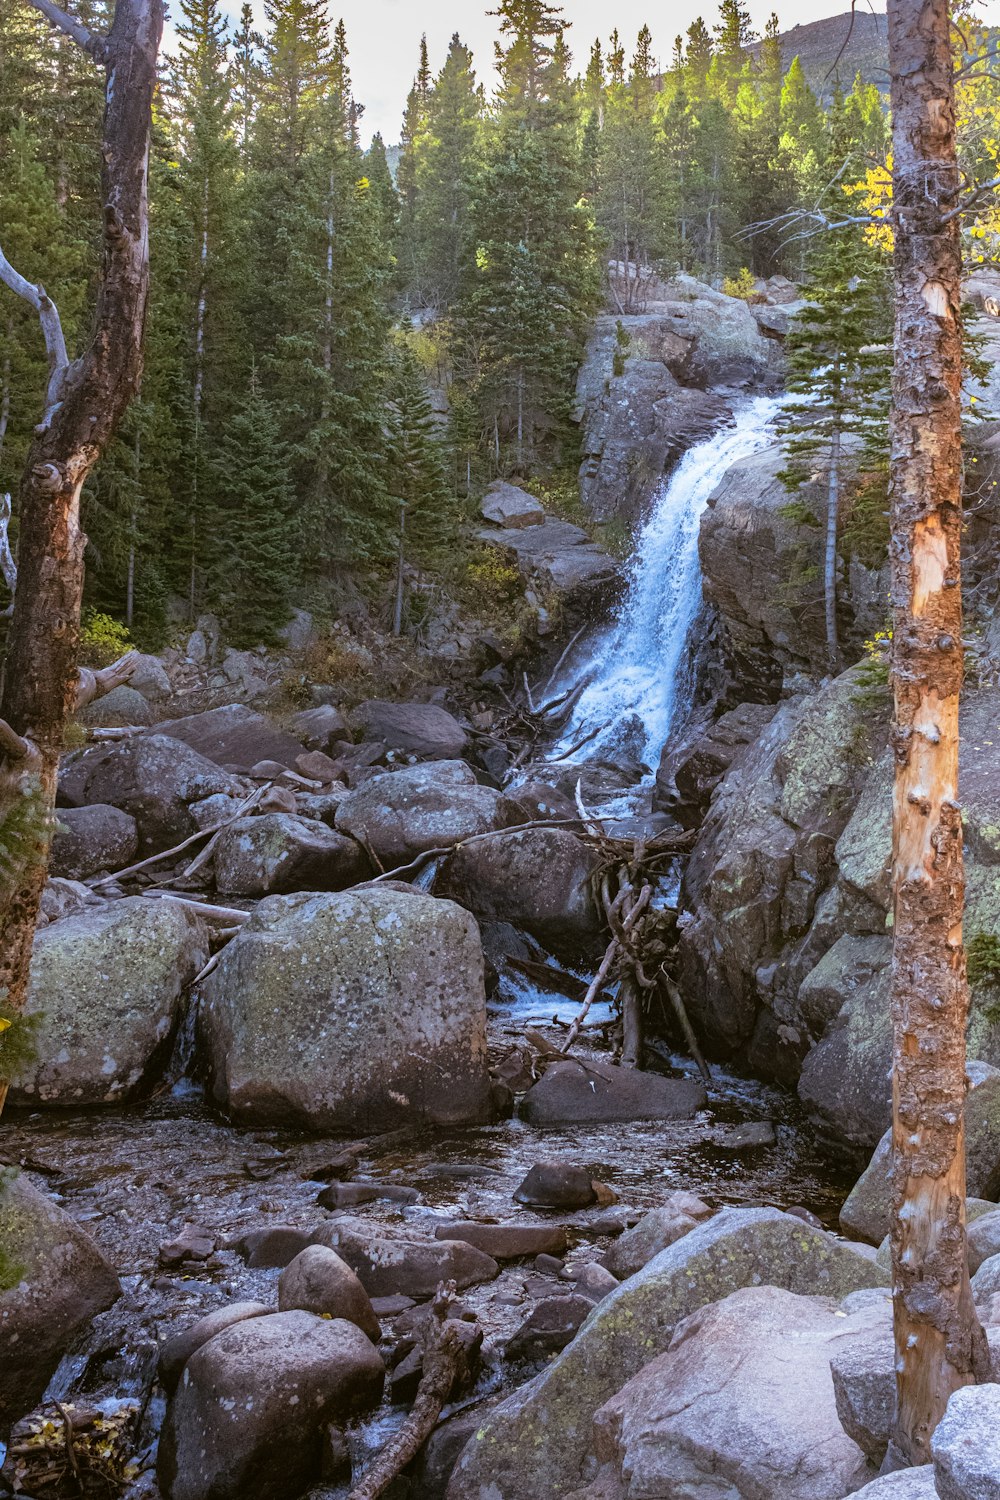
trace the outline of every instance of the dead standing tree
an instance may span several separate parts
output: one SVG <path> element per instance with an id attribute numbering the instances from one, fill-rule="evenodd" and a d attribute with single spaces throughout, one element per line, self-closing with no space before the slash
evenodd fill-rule
<path id="1" fill-rule="evenodd" d="M 948 0 L 888 0 L 888 25 L 893 119 L 893 202 L 895 298 L 895 356 L 891 424 L 892 581 L 895 786 L 893 820 L 894 941 L 892 966 L 893 1074 L 893 1206 L 892 1235 L 897 1401 L 891 1460 L 897 1465 L 929 1462 L 931 1437 L 955 1389 L 989 1377 L 989 1356 L 970 1293 L 965 1232 L 965 1031 L 969 999 L 961 934 L 964 888 L 961 814 L 958 802 L 958 715 L 963 666 L 960 560 L 962 453 L 961 449 L 960 184 L 956 156 L 953 71 Z"/>
<path id="2" fill-rule="evenodd" d="M 118 0 L 109 34 L 97 36 L 52 0 L 30 0 L 35 9 L 86 51 L 106 73 L 102 153 L 103 250 L 92 336 L 84 354 L 70 362 L 57 309 L 41 287 L 28 282 L 0 253 L 0 282 L 37 311 L 48 357 L 49 373 L 44 412 L 34 432 L 20 486 L 17 578 L 0 710 L 0 817 L 31 783 L 45 811 L 53 808 L 59 756 L 67 719 L 80 706 L 128 675 L 127 660 L 101 675 L 77 672 L 77 656 L 85 540 L 80 521 L 80 496 L 85 481 L 106 448 L 139 384 L 148 288 L 148 166 L 151 114 L 163 17 L 162 0 Z M 0 989 L 7 990 L 7 1004 L 17 1012 L 25 1002 L 32 942 L 47 865 L 47 838 L 43 836 L 20 870 L 0 916 Z"/>

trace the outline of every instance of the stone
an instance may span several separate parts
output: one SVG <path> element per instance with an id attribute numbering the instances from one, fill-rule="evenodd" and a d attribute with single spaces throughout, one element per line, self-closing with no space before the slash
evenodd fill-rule
<path id="1" fill-rule="evenodd" d="M 967 1184 L 970 1195 L 995 1200 L 1000 1194 L 1000 1070 L 978 1060 L 969 1060 L 966 1070 L 970 1091 L 967 1097 L 965 1117 Z M 869 1165 L 850 1193 L 840 1213 L 840 1225 L 847 1234 L 878 1245 L 888 1232 L 891 1195 L 891 1130 L 887 1130 L 877 1147 Z"/>
<path id="2" fill-rule="evenodd" d="M 774 1125 L 770 1120 L 744 1123 L 727 1130 L 716 1143 L 719 1148 L 735 1152 L 746 1152 L 774 1146 L 777 1140 Z"/>
<path id="3" fill-rule="evenodd" d="M 157 702 L 170 697 L 173 690 L 170 679 L 161 660 L 157 656 L 140 653 L 135 659 L 129 678 L 129 686 L 136 690 L 149 701 Z"/>
<path id="4" fill-rule="evenodd" d="M 594 1415 L 596 1457 L 619 1468 L 634 1496 L 696 1495 L 704 1500 L 841 1500 L 873 1476 L 862 1452 L 840 1426 L 830 1373 L 830 1355 L 864 1313 L 843 1319 L 829 1300 L 797 1295 L 775 1286 L 745 1287 L 695 1312 L 678 1326 L 669 1349 L 643 1369 Z"/>
<path id="5" fill-rule="evenodd" d="M 34 1057 L 12 1082 L 11 1102 L 36 1107 L 75 1107 L 123 1103 L 139 1093 L 165 1055 L 180 1015 L 186 988 L 208 960 L 208 932 L 203 920 L 188 908 L 171 901 L 152 901 L 136 897 L 102 904 L 40 929 L 35 936 L 26 1013 L 38 1017 Z"/>
<path id="6" fill-rule="evenodd" d="M 720 1300 L 739 1287 L 769 1281 L 802 1295 L 841 1298 L 858 1288 L 885 1285 L 884 1274 L 843 1243 L 774 1209 L 724 1209 L 662 1252 L 596 1306 L 572 1343 L 528 1385 L 513 1392 L 489 1414 L 460 1458 L 448 1489 L 448 1500 L 481 1500 L 485 1491 L 492 1500 L 537 1500 L 537 1496 L 560 1497 L 580 1487 L 589 1447 L 593 1414 L 645 1365 L 667 1349 L 678 1323 L 704 1304 Z M 532 1454 L 532 1464 L 526 1468 L 524 1454 Z"/>
<path id="7" fill-rule="evenodd" d="M 1000 1253 L 1000 1207 L 993 1212 L 989 1212 L 969 1223 L 967 1234 L 969 1270 L 974 1275 L 986 1261 Z"/>
<path id="8" fill-rule="evenodd" d="M 198 665 L 202 665 L 208 661 L 209 649 L 205 633 L 197 629 L 189 635 L 185 647 L 185 651 L 188 659 Z"/>
<path id="9" fill-rule="evenodd" d="M 424 1239 L 405 1229 L 343 1215 L 331 1220 L 313 1235 L 314 1242 L 334 1250 L 354 1271 L 370 1297 L 376 1298 L 398 1294 L 418 1299 L 432 1297 L 440 1282 L 454 1280 L 459 1290 L 494 1279 L 500 1272 L 494 1259 L 468 1242 Z"/>
<path id="10" fill-rule="evenodd" d="M 216 1246 L 215 1235 L 209 1230 L 194 1223 L 186 1223 L 178 1234 L 173 1240 L 161 1243 L 159 1250 L 159 1261 L 162 1266 L 176 1266 L 188 1261 L 205 1261 L 212 1255 Z"/>
<path id="11" fill-rule="evenodd" d="M 601 1301 L 618 1287 L 620 1281 L 606 1267 L 595 1262 L 589 1262 L 575 1268 L 570 1274 L 575 1290 L 595 1303 Z"/>
<path id="12" fill-rule="evenodd" d="M 202 986 L 201 1028 L 211 1065 L 213 1096 L 240 1120 L 290 1124 L 318 1130 L 369 1133 L 420 1120 L 444 1124 L 482 1122 L 491 1116 L 482 953 L 476 923 L 458 906 L 415 892 L 375 886 L 345 893 L 270 897 L 260 904 Z"/>
<path id="13" fill-rule="evenodd" d="M 272 1310 L 258 1301 L 246 1300 L 225 1305 L 198 1319 L 186 1329 L 168 1338 L 160 1347 L 157 1370 L 160 1381 L 167 1393 L 172 1394 L 190 1357 L 214 1336 L 227 1328 L 247 1319 L 268 1314 Z"/>
<path id="14" fill-rule="evenodd" d="M 402 865 L 427 850 L 447 847 L 500 826 L 500 792 L 477 784 L 471 768 L 461 761 L 444 761 L 376 775 L 341 800 L 336 812 L 336 828 L 372 851 L 387 869 Z"/>
<path id="15" fill-rule="evenodd" d="M 453 852 L 439 875 L 436 889 L 469 908 L 481 920 L 507 923 L 525 931 L 555 953 L 572 957 L 591 948 L 599 934 L 600 925 L 590 885 L 591 877 L 599 862 L 596 852 L 567 830 L 538 828 L 506 833 L 499 837 L 467 844 Z"/>
<path id="16" fill-rule="evenodd" d="M 587 1207 L 595 1201 L 596 1197 L 590 1172 L 586 1168 L 559 1161 L 543 1161 L 533 1165 L 514 1193 L 514 1200 L 525 1205 L 571 1209 Z"/>
<path id="17" fill-rule="evenodd" d="M 875 1311 L 858 1335 L 838 1346 L 831 1358 L 831 1370 L 838 1413 L 845 1431 L 859 1446 L 877 1471 L 885 1457 L 895 1405 L 894 1348 L 891 1293 L 886 1291 Z"/>
<path id="18" fill-rule="evenodd" d="M 415 1203 L 420 1197 L 416 1189 L 397 1184 L 362 1182 L 334 1182 L 317 1196 L 317 1202 L 321 1207 L 331 1210 L 357 1206 L 375 1201 L 392 1201 L 400 1203 Z"/>
<path id="19" fill-rule="evenodd" d="M 700 1223 L 712 1216 L 713 1210 L 699 1198 L 685 1191 L 672 1193 L 663 1205 L 648 1212 L 613 1244 L 605 1254 L 604 1263 L 609 1272 L 621 1280 L 636 1273 L 662 1251 L 695 1228 Z"/>
<path id="20" fill-rule="evenodd" d="M 449 1221 L 435 1228 L 435 1238 L 442 1240 L 460 1240 L 475 1246 L 496 1260 L 518 1259 L 545 1254 L 556 1257 L 564 1254 L 567 1247 L 566 1227 L 559 1225 L 507 1223 L 497 1224 Z"/>
<path id="21" fill-rule="evenodd" d="M 89 727 L 109 727 L 148 726 L 153 723 L 153 715 L 148 699 L 131 684 L 120 684 L 107 693 L 80 709 L 77 715 L 79 722 Z"/>
<path id="22" fill-rule="evenodd" d="M 376 1344 L 381 1338 L 381 1325 L 372 1307 L 370 1299 L 353 1270 L 332 1250 L 325 1246 L 314 1244 L 301 1251 L 282 1272 L 278 1284 L 278 1311 L 299 1309 L 314 1313 L 320 1316 L 343 1319 L 356 1325 Z"/>
<path id="23" fill-rule="evenodd" d="M 47 923 L 59 921 L 68 916 L 76 916 L 87 910 L 101 907 L 105 902 L 90 887 L 80 882 L 54 876 L 48 879 L 41 895 L 38 926 L 43 926 Z"/>
<path id="24" fill-rule="evenodd" d="M 519 1111 L 522 1119 L 535 1126 L 651 1119 L 690 1119 L 706 1104 L 704 1086 L 694 1080 L 668 1078 L 593 1060 L 584 1067 L 569 1061 L 552 1064 L 524 1096 Z"/>
<path id="25" fill-rule="evenodd" d="M 307 610 L 296 608 L 292 610 L 292 618 L 278 631 L 278 637 L 287 650 L 293 653 L 300 653 L 306 650 L 316 639 L 316 629 L 313 615 Z"/>
<path id="26" fill-rule="evenodd" d="M 699 715 L 679 736 L 672 734 L 664 746 L 656 776 L 654 806 L 669 812 L 686 828 L 698 828 L 703 820 L 713 793 L 727 772 L 741 760 L 748 747 L 763 731 L 774 715 L 774 704 L 747 703 L 739 705 L 712 722 Z"/>
<path id="27" fill-rule="evenodd" d="M 216 829 L 236 817 L 244 800 L 235 796 L 223 794 L 216 794 L 189 805 L 189 812 L 197 827 L 202 830 Z M 275 787 L 270 792 L 276 792 L 282 789 Z M 262 808 L 264 799 L 257 805 Z"/>
<path id="28" fill-rule="evenodd" d="M 879 1478 L 855 1492 L 854 1500 L 940 1500 L 934 1479 L 934 1471 L 930 1465 L 924 1465 L 918 1468 L 901 1470 Z"/>
<path id="29" fill-rule="evenodd" d="M 526 583 L 546 594 L 560 595 L 564 612 L 572 619 L 591 616 L 614 596 L 620 577 L 620 565 L 581 528 L 567 521 L 548 519 L 542 524 L 520 529 L 483 529 L 476 534 L 478 540 L 502 552 L 518 569 Z"/>
<path id="30" fill-rule="evenodd" d="M 236 1241 L 234 1247 L 245 1260 L 249 1269 L 285 1268 L 300 1253 L 312 1243 L 312 1231 L 289 1225 L 274 1225 L 266 1228 L 249 1231 Z"/>
<path id="31" fill-rule="evenodd" d="M 579 814 L 573 799 L 557 788 L 541 782 L 531 781 L 505 791 L 503 807 L 507 822 L 512 826 L 535 821 L 577 821 Z"/>
<path id="32" fill-rule="evenodd" d="M 289 721 L 290 731 L 310 749 L 328 753 L 334 744 L 350 737 L 349 727 L 346 718 L 334 704 L 325 703 L 294 714 Z"/>
<path id="33" fill-rule="evenodd" d="M 341 784 L 344 769 L 342 763 L 333 760 L 322 751 L 315 750 L 298 755 L 295 764 L 296 771 L 305 778 L 318 782 L 324 786 Z"/>
<path id="34" fill-rule="evenodd" d="M 954 1392 L 931 1440 L 935 1481 L 940 1500 L 1000 1500 L 1000 1383 L 964 1387 Z"/>
<path id="35" fill-rule="evenodd" d="M 972 1289 L 973 1299 L 983 1322 L 987 1324 L 1000 1324 L 1000 1303 L 997 1299 L 997 1295 L 1000 1291 L 1000 1253 L 984 1259 L 972 1277 Z"/>
<path id="36" fill-rule="evenodd" d="M 513 1360 L 536 1360 L 560 1351 L 569 1344 L 593 1309 L 593 1301 L 581 1293 L 547 1297 L 536 1303 L 525 1321 L 507 1343 L 505 1350 L 506 1356 Z"/>
<path id="37" fill-rule="evenodd" d="M 325 1320 L 305 1311 L 293 1311 L 246 1319 L 218 1333 L 190 1357 L 169 1407 L 159 1446 L 157 1478 L 165 1500 L 283 1500 L 299 1494 L 320 1478 L 323 1432 L 329 1424 L 345 1420 L 375 1406 L 381 1397 L 385 1373 L 383 1363 L 362 1331 L 344 1320 Z"/>
<path id="38" fill-rule="evenodd" d="M 156 726 L 156 733 L 181 741 L 218 766 L 233 765 L 248 769 L 261 760 L 271 760 L 291 769 L 302 750 L 302 741 L 275 725 L 269 717 L 238 702 L 203 712 L 165 721 Z"/>
<path id="39" fill-rule="evenodd" d="M 546 518 L 544 507 L 536 498 L 517 486 L 507 481 L 497 480 L 489 486 L 479 508 L 481 515 L 486 521 L 506 529 L 521 529 L 528 526 L 542 525 Z"/>
<path id="40" fill-rule="evenodd" d="M 62 1355 L 94 1317 L 111 1306 L 121 1294 L 117 1274 L 100 1249 L 66 1212 L 37 1189 L 24 1175 L 0 1175 L 0 1426 L 2 1430 L 38 1403 Z"/>
<path id="41" fill-rule="evenodd" d="M 223 829 L 215 845 L 213 858 L 217 890 L 228 895 L 258 896 L 297 891 L 337 891 L 366 879 L 372 874 L 368 856 L 356 841 L 324 825 L 289 812 L 270 812 L 259 816 L 245 817 Z"/>
<path id="42" fill-rule="evenodd" d="M 450 761 L 460 758 L 467 746 L 467 736 L 455 717 L 437 704 L 401 704 L 380 700 L 367 700 L 357 705 L 352 718 L 365 739 L 382 742 L 387 748 L 405 751 L 427 759 Z"/>
<path id="43" fill-rule="evenodd" d="M 138 829 L 134 818 L 117 808 L 107 805 L 95 804 L 85 807 L 60 810 L 52 843 L 49 868 L 53 875 L 79 881 L 104 871 L 113 872 L 130 864 L 135 858 L 139 845 Z"/>
<path id="44" fill-rule="evenodd" d="M 141 854 L 146 855 L 168 849 L 198 830 L 189 805 L 219 793 L 235 797 L 246 796 L 246 783 L 221 769 L 219 765 L 166 734 L 158 732 L 136 737 L 98 752 L 88 768 L 86 756 L 80 768 L 87 774 L 85 795 L 80 801 L 111 804 L 132 816 L 139 827 Z"/>

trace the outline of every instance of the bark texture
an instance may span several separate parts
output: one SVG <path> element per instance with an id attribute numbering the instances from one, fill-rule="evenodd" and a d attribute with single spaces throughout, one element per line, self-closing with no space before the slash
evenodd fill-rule
<path id="1" fill-rule="evenodd" d="M 90 685 L 79 678 L 76 663 L 82 593 L 85 538 L 80 525 L 80 495 L 87 476 L 99 460 L 139 385 L 148 287 L 147 180 L 151 110 L 163 16 L 162 0 L 118 0 L 109 36 L 97 39 L 59 8 L 34 0 L 37 7 L 106 68 L 102 182 L 104 213 L 103 255 L 92 339 L 83 355 L 71 364 L 57 346 L 58 315 L 41 288 L 31 288 L 49 349 L 51 374 L 45 415 L 35 431 L 20 488 L 18 578 L 6 661 L 0 717 L 32 748 L 29 756 L 12 755 L 13 738 L 0 746 L 0 807 L 22 793 L 26 768 L 45 806 L 51 810 L 65 723 Z M 0 914 L 0 984 L 14 1008 L 23 1006 L 39 900 L 46 873 L 47 851 L 44 839 Z M 7 285 L 24 296 L 9 275 Z"/>
<path id="2" fill-rule="evenodd" d="M 893 819 L 894 942 L 892 967 L 893 1071 L 893 1196 L 892 1245 L 898 1399 L 891 1454 L 896 1465 L 929 1463 L 931 1436 L 955 1388 L 989 1377 L 988 1350 L 972 1304 L 966 1258 L 964 1121 L 967 985 L 962 938 L 964 883 L 958 781 L 958 713 L 963 667 L 960 561 L 962 463 L 960 393 L 962 356 L 953 73 L 948 0 L 888 0 L 888 23 L 893 116 L 895 273 L 895 361 L 891 426 L 893 656 L 895 777 Z"/>

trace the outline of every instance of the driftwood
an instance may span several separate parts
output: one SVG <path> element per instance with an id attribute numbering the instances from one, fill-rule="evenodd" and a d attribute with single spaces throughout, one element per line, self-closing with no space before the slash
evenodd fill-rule
<path id="1" fill-rule="evenodd" d="M 418 1454 L 434 1430 L 452 1391 L 469 1378 L 482 1338 L 482 1331 L 478 1324 L 458 1320 L 449 1316 L 455 1293 L 455 1282 L 449 1282 L 436 1293 L 424 1338 L 423 1372 L 413 1405 L 401 1429 L 379 1454 L 362 1480 L 352 1488 L 348 1500 L 377 1500 Z"/>
<path id="2" fill-rule="evenodd" d="M 219 833 L 250 811 L 273 783 L 258 788 L 238 806 L 235 812 L 225 819 L 189 836 L 179 844 L 107 876 L 88 882 L 94 890 L 138 873 L 155 865 L 162 863 L 192 847 L 202 839 L 209 839 L 209 844 L 187 868 L 181 878 L 185 878 L 200 868 L 214 844 Z"/>

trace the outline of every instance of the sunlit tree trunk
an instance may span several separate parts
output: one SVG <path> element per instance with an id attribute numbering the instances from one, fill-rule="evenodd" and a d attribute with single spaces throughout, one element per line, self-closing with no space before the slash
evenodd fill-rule
<path id="1" fill-rule="evenodd" d="M 954 1390 L 990 1376 L 988 1350 L 973 1307 L 969 1283 L 965 1226 L 965 1034 L 968 994 L 962 938 L 963 894 L 962 824 L 958 798 L 958 715 L 963 666 L 960 560 L 962 459 L 961 411 L 960 261 L 953 77 L 947 0 L 889 0 L 888 21 L 893 118 L 893 218 L 895 238 L 895 359 L 891 429 L 893 653 L 895 785 L 893 819 L 894 931 L 891 996 L 893 1031 L 893 1197 L 892 1236 L 897 1400 L 889 1465 L 928 1463 L 931 1437 Z"/>

